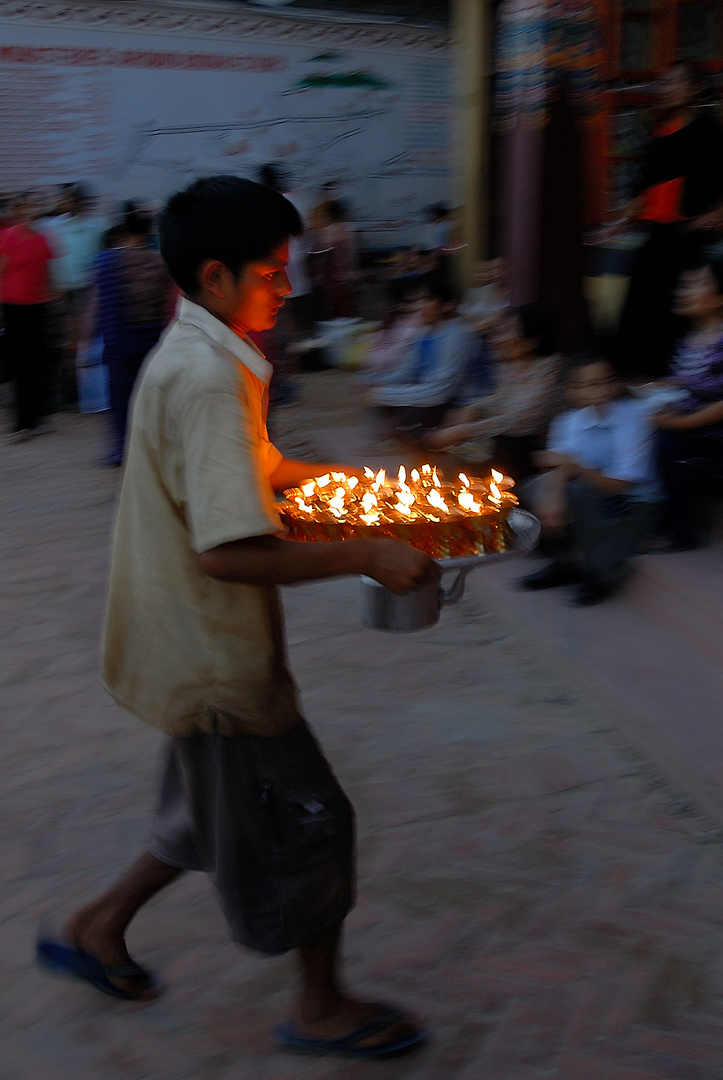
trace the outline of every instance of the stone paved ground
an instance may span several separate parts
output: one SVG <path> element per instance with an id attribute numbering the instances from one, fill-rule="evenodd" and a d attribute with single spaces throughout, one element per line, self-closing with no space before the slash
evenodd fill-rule
<path id="1" fill-rule="evenodd" d="M 714 1080 L 723 1076 L 723 919 L 720 834 L 625 744 L 614 720 L 514 635 L 485 599 L 484 571 L 472 576 L 467 596 L 434 629 L 401 638 L 366 631 L 357 620 L 354 582 L 346 580 L 285 589 L 291 659 L 312 721 L 358 808 L 360 828 L 360 903 L 349 920 L 346 953 L 348 975 L 366 994 L 403 1003 L 427 1019 L 434 1034 L 427 1050 L 377 1065 L 299 1058 L 276 1051 L 267 1032 L 287 1015 L 293 961 L 262 959 L 232 947 L 204 877 L 191 874 L 148 905 L 131 930 L 131 950 L 164 972 L 169 992 L 149 1007 L 116 1003 L 79 984 L 49 979 L 30 963 L 37 922 L 53 921 L 104 886 L 143 845 L 160 736 L 121 713 L 98 685 L 97 651 L 110 523 L 119 476 L 101 469 L 101 418 L 63 416 L 57 434 L 0 450 L 1 691 L 2 725 L 0 952 L 4 971 L 0 995 L 0 1080 L 530 1080 Z M 304 409 L 285 411 L 280 434 L 303 441 Z M 307 379 L 307 395 L 323 402 L 338 375 Z"/>

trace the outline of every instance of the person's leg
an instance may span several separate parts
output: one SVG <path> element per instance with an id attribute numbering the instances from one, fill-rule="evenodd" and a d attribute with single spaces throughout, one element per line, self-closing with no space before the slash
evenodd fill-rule
<path id="1" fill-rule="evenodd" d="M 21 366 L 23 345 L 22 338 L 22 313 L 19 305 L 5 304 L 4 309 L 4 338 L 9 372 L 14 385 L 14 410 L 13 433 L 20 434 L 28 430 L 27 411 L 25 403 L 25 374 Z"/>
<path id="2" fill-rule="evenodd" d="M 108 465 L 118 465 L 122 463 L 125 429 L 124 419 L 127 406 L 122 367 L 123 360 L 110 358 L 105 360 L 108 371 L 108 385 L 109 407 L 108 414 L 109 436 L 109 449 L 106 461 Z"/>
<path id="3" fill-rule="evenodd" d="M 301 981 L 291 1023 L 296 1037 L 325 1040 L 344 1039 L 377 1020 L 380 1029 L 369 1035 L 369 1045 L 392 1046 L 420 1031 L 418 1026 L 388 1005 L 360 1000 L 348 993 L 338 972 L 342 923 L 354 901 L 354 811 L 308 727 L 300 722 L 283 736 L 271 737 L 207 735 L 194 746 L 186 746 L 187 740 L 176 740 L 195 826 L 194 842 L 215 885 L 233 940 L 271 956 L 293 950 L 300 965 Z"/>
<path id="4" fill-rule="evenodd" d="M 684 333 L 683 321 L 672 312 L 672 295 L 683 264 L 683 252 L 679 228 L 673 225 L 655 225 L 650 227 L 649 237 L 634 257 L 627 297 L 621 315 L 615 353 L 618 368 L 629 375 L 645 379 L 656 378 L 667 375 L 674 341 Z"/>
<path id="5" fill-rule="evenodd" d="M 700 476 L 698 470 L 691 462 L 697 453 L 694 437 L 688 433 L 675 431 L 659 431 L 656 440 L 656 452 L 658 469 L 664 485 L 667 499 L 665 505 L 662 525 L 672 533 L 673 543 L 680 548 L 693 548 L 699 546 L 701 539 L 700 510 Z"/>
<path id="6" fill-rule="evenodd" d="M 389 1007 L 379 1003 L 362 1001 L 349 995 L 343 985 L 339 972 L 339 948 L 343 924 L 338 924 L 300 947 L 297 953 L 301 969 L 302 981 L 296 1005 L 294 1018 L 297 1031 L 301 1036 L 320 1039 L 336 1039 L 348 1036 L 378 1018 L 390 1012 Z M 391 1022 L 380 1031 L 356 1044 L 357 1047 L 391 1045 L 415 1033 L 419 1027 L 411 1019 L 400 1017 Z"/>
<path id="7" fill-rule="evenodd" d="M 29 305 L 24 313 L 25 325 L 26 356 L 28 379 L 28 398 L 27 402 L 29 422 L 28 426 L 32 429 L 38 428 L 45 413 L 47 368 L 46 363 L 45 336 L 45 305 Z"/>
<path id="8" fill-rule="evenodd" d="M 189 817 L 185 787 L 174 740 L 169 740 L 166 746 L 158 804 L 153 825 L 153 842 L 148 850 L 103 894 L 71 915 L 65 925 L 65 933 L 71 943 L 87 952 L 105 965 L 126 966 L 130 960 L 124 938 L 126 929 L 136 913 L 150 898 L 180 875 L 184 869 L 202 869 L 195 850 L 193 830 Z M 143 992 L 151 983 L 141 975 L 128 979 L 111 979 L 119 987 L 139 996 L 155 996 L 159 989 L 148 995 Z"/>
<path id="9" fill-rule="evenodd" d="M 553 532 L 543 527 L 541 543 L 542 552 L 549 560 L 541 569 L 525 575 L 517 583 L 523 588 L 535 591 L 572 584 L 580 581 L 581 575 L 580 570 L 576 563 L 570 537 L 566 516 L 557 530 Z M 550 471 L 533 477 L 528 477 L 522 484 L 520 491 L 520 501 L 522 506 L 530 509 L 543 523 L 547 521 L 553 507 L 557 509 L 558 494 L 554 472 Z"/>
<path id="10" fill-rule="evenodd" d="M 37 427 L 41 414 L 41 405 L 44 352 L 42 305 L 7 305 L 5 310 L 6 328 L 9 347 L 14 357 L 16 419 L 15 428 L 16 432 L 32 430 Z"/>
<path id="11" fill-rule="evenodd" d="M 107 965 L 122 966 L 131 962 L 125 943 L 125 932 L 135 913 L 155 894 L 178 877 L 183 871 L 160 860 L 152 854 L 145 853 L 102 895 L 70 916 L 65 925 L 65 933 L 71 943 Z M 129 979 L 110 979 L 121 988 L 144 997 L 144 976 L 135 976 Z M 158 990 L 149 995 L 155 997 Z"/>
<path id="12" fill-rule="evenodd" d="M 132 395 L 139 372 L 146 355 L 144 350 L 130 356 L 107 361 L 108 373 L 109 401 L 110 447 L 107 461 L 108 465 L 121 465 L 124 457 L 129 407 Z"/>
<path id="13" fill-rule="evenodd" d="M 574 538 L 587 584 L 599 590 L 601 598 L 616 587 L 627 574 L 630 561 L 652 517 L 652 509 L 648 504 L 631 502 L 623 497 L 609 497 L 578 481 L 573 481 L 569 486 L 569 501 L 572 518 Z"/>

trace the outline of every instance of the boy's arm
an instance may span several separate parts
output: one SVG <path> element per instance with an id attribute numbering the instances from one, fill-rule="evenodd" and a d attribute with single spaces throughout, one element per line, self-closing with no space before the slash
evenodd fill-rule
<path id="1" fill-rule="evenodd" d="M 225 543 L 199 554 L 198 559 L 202 570 L 211 577 L 224 581 L 263 586 L 278 585 L 339 576 L 366 574 L 399 595 L 440 579 L 440 570 L 436 563 L 419 550 L 399 541 L 385 539 L 311 543 L 292 541 L 269 535 L 264 535 Z"/>
<path id="2" fill-rule="evenodd" d="M 692 430 L 709 425 L 720 424 L 723 420 L 723 401 L 717 401 L 690 413 L 677 413 L 669 411 L 664 411 L 656 414 L 653 421 L 658 429 L 665 430 Z"/>
<path id="3" fill-rule="evenodd" d="M 269 481 L 274 492 L 281 492 L 286 489 L 298 486 L 302 481 L 332 472 L 342 472 L 349 476 L 362 474 L 364 470 L 356 466 L 324 463 L 310 463 L 283 458 L 269 477 Z"/>
<path id="4" fill-rule="evenodd" d="M 584 467 L 566 455 L 553 451 L 544 451 L 546 463 L 552 465 L 564 480 L 579 478 L 605 495 L 617 495 L 624 494 L 633 486 L 630 481 L 613 478 L 605 475 L 600 471 Z"/>

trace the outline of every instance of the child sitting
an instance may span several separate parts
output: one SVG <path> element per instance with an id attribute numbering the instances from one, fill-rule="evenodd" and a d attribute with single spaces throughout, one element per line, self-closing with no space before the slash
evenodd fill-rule
<path id="1" fill-rule="evenodd" d="M 443 280 L 431 276 L 425 283 L 425 293 L 420 304 L 420 323 L 407 347 L 405 357 L 393 377 L 369 390 L 368 403 L 386 410 L 384 415 L 396 433 L 415 442 L 440 423 L 457 396 L 468 368 L 471 346 L 470 334 L 456 314 L 456 296 Z"/>
<path id="2" fill-rule="evenodd" d="M 537 455 L 538 464 L 550 470 L 529 484 L 528 500 L 540 519 L 554 555 L 548 566 L 521 579 L 522 587 L 535 590 L 570 584 L 576 585 L 572 603 L 583 607 L 604 600 L 626 576 L 630 559 L 653 520 L 659 495 L 653 467 L 653 439 L 648 407 L 642 402 L 621 396 L 611 365 L 603 360 L 587 358 L 578 362 L 569 374 L 569 397 L 578 407 L 558 417 L 551 427 L 547 449 Z"/>
<path id="3" fill-rule="evenodd" d="M 427 436 L 427 445 L 436 450 L 446 450 L 453 454 L 469 469 L 476 471 L 491 463 L 520 482 L 533 472 L 531 455 L 543 447 L 548 426 L 559 405 L 560 358 L 555 352 L 550 324 L 545 312 L 534 305 L 525 305 L 508 314 L 494 331 L 493 340 L 497 362 L 495 373 L 495 389 L 446 418 L 445 424 Z"/>
<path id="4" fill-rule="evenodd" d="M 691 330 L 682 341 L 674 362 L 672 382 L 685 392 L 683 399 L 656 416 L 658 465 L 667 496 L 664 526 L 669 532 L 669 551 L 696 549 L 702 543 L 702 525 L 700 520 L 699 495 L 703 475 L 723 479 L 723 265 L 712 262 L 684 272 L 676 292 L 675 313 L 692 320 Z"/>

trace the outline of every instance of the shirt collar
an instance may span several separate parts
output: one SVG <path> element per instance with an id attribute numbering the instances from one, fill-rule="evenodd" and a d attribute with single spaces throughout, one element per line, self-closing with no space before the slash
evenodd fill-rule
<path id="1" fill-rule="evenodd" d="M 178 311 L 178 322 L 192 325 L 203 331 L 214 343 L 230 353 L 266 385 L 270 382 L 273 371 L 272 366 L 250 340 L 242 338 L 206 309 L 183 296 Z"/>
<path id="2" fill-rule="evenodd" d="M 603 415 L 599 414 L 594 406 L 589 406 L 580 410 L 579 415 L 579 424 L 582 429 L 589 429 L 597 427 L 608 427 L 613 417 L 615 402 L 611 402 Z"/>

